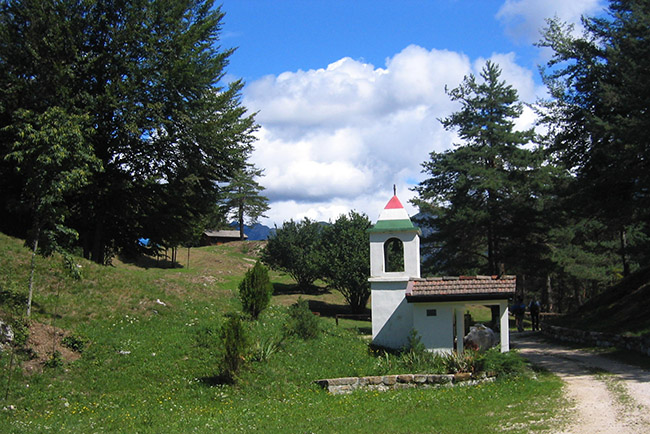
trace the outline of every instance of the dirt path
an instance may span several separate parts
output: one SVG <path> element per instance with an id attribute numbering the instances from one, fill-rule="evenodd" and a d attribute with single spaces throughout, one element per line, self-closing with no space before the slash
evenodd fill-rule
<path id="1" fill-rule="evenodd" d="M 512 347 L 518 349 L 522 355 L 535 364 L 557 374 L 566 384 L 566 395 L 575 405 L 569 412 L 572 416 L 563 433 L 579 434 L 608 433 L 650 433 L 650 371 L 611 360 L 602 356 L 545 342 L 536 334 L 522 333 L 511 335 Z"/>

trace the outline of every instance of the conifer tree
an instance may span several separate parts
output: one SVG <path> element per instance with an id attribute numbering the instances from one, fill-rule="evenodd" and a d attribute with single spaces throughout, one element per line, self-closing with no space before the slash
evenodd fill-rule
<path id="1" fill-rule="evenodd" d="M 256 223 L 260 217 L 267 217 L 263 214 L 269 209 L 268 202 L 268 198 L 260 194 L 265 188 L 258 183 L 254 178 L 262 176 L 263 171 L 254 167 L 253 165 L 248 165 L 245 169 L 240 170 L 235 173 L 233 177 L 223 190 L 224 197 L 222 202 L 223 206 L 224 214 L 232 216 L 236 219 L 240 235 L 240 240 L 244 240 L 244 228 L 245 224 L 252 225 Z"/>
<path id="2" fill-rule="evenodd" d="M 650 230 L 647 223 L 650 218 L 650 151 L 647 133 L 650 128 L 650 81 L 646 78 L 650 67 L 650 3 L 642 0 L 610 0 L 608 15 L 600 18 L 584 18 L 584 35 L 576 36 L 573 27 L 556 19 L 550 20 L 540 45 L 553 49 L 553 56 L 545 68 L 543 76 L 553 98 L 541 104 L 543 119 L 550 132 L 547 142 L 549 150 L 574 175 L 571 202 L 575 206 L 576 220 L 596 219 L 609 228 L 617 230 L 611 240 L 617 240 L 620 267 L 625 276 L 634 268 L 634 261 L 648 262 L 647 248 Z"/>
<path id="3" fill-rule="evenodd" d="M 541 230 L 540 204 L 535 200 L 535 189 L 539 189 L 538 177 L 541 156 L 523 146 L 532 142 L 533 130 L 519 131 L 514 130 L 514 121 L 522 112 L 522 106 L 518 99 L 516 90 L 500 79 L 501 71 L 497 65 L 488 61 L 481 72 L 479 81 L 473 74 L 465 77 L 460 86 L 447 92 L 451 99 L 461 103 L 461 109 L 441 121 L 446 129 L 457 131 L 462 143 L 455 145 L 454 149 L 440 153 L 432 152 L 430 160 L 423 164 L 424 172 L 430 176 L 415 188 L 418 195 L 414 202 L 427 218 L 418 222 L 434 229 L 424 241 L 426 257 L 425 270 L 455 274 L 468 273 L 499 274 L 503 271 L 513 272 L 522 253 L 537 254 L 544 246 L 531 235 L 531 230 Z"/>
<path id="4" fill-rule="evenodd" d="M 269 305 L 273 289 L 268 274 L 268 270 L 258 261 L 252 269 L 248 270 L 239 285 L 239 297 L 242 304 L 243 311 L 249 315 L 254 319 L 257 319 L 259 315 Z"/>

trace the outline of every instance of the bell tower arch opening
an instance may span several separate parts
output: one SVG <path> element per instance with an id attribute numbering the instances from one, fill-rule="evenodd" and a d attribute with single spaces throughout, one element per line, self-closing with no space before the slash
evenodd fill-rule
<path id="1" fill-rule="evenodd" d="M 404 263 L 404 244 L 399 238 L 393 237 L 385 241 L 384 246 L 384 268 L 385 272 L 405 272 Z"/>

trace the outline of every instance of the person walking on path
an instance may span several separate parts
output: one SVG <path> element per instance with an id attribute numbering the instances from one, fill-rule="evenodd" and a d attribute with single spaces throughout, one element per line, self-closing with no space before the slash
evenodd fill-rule
<path id="1" fill-rule="evenodd" d="M 513 306 L 511 310 L 515 317 L 515 322 L 518 332 L 523 332 L 524 328 L 523 321 L 526 309 L 526 306 L 521 298 L 518 298 L 516 302 Z"/>
<path id="2" fill-rule="evenodd" d="M 539 320 L 540 308 L 540 304 L 534 297 L 530 302 L 528 308 L 531 316 L 532 328 L 533 331 L 539 330 Z"/>

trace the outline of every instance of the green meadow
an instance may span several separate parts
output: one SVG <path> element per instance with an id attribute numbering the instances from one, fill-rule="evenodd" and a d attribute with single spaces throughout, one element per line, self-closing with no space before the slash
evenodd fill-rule
<path id="1" fill-rule="evenodd" d="M 444 389 L 412 389 L 383 392 L 357 391 L 348 395 L 331 395 L 313 383 L 316 379 L 349 376 L 376 375 L 387 372 L 381 356 L 369 349 L 369 322 L 344 320 L 337 326 L 331 313 L 344 310 L 344 299 L 337 293 L 321 288 L 312 294 L 298 294 L 289 276 L 270 272 L 275 289 L 271 307 L 263 312 L 258 321 L 244 323 L 253 343 L 244 368 L 235 384 L 224 384 L 219 380 L 220 328 L 226 313 L 240 311 L 236 285 L 259 254 L 261 243 L 250 242 L 191 249 L 188 263 L 186 250 L 179 251 L 180 268 L 165 268 L 169 263 L 149 257 L 132 263 L 115 260 L 113 266 L 102 267 L 75 257 L 84 278 L 73 280 L 58 257 L 37 258 L 32 329 L 52 327 L 58 332 L 41 336 L 46 342 L 35 352 L 18 351 L 13 367 L 8 351 L 0 355 L 0 432 L 12 433 L 71 432 L 290 432 L 438 432 L 443 433 L 542 432 L 557 428 L 563 402 L 560 380 L 546 373 L 527 370 L 521 375 L 500 377 L 493 383 Z M 21 241 L 0 234 L 0 289 L 3 294 L 26 292 L 30 255 Z M 309 300 L 313 310 L 321 311 L 319 338 L 308 340 L 282 336 L 288 308 L 299 296 Z M 82 353 L 52 362 L 51 350 L 57 351 L 62 336 L 73 336 Z M 7 305 L 1 305 L 1 312 L 9 316 Z"/>

